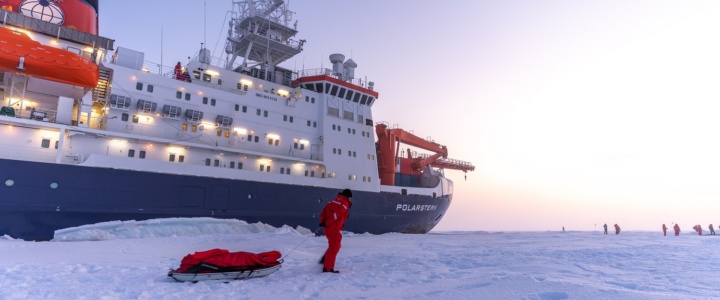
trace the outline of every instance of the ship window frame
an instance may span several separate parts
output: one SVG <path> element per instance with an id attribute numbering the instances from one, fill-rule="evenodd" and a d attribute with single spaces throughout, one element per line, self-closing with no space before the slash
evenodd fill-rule
<path id="1" fill-rule="evenodd" d="M 338 93 L 337 97 L 342 98 L 340 99 L 344 98 L 345 94 L 347 91 L 347 89 L 343 87 L 341 87 L 339 92 Z"/>
<path id="2" fill-rule="evenodd" d="M 243 169 L 243 163 L 242 162 L 238 162 L 237 169 Z"/>
<path id="3" fill-rule="evenodd" d="M 182 99 L 182 97 L 183 93 L 180 91 L 176 91 L 176 98 L 178 99 Z"/>
<path id="4" fill-rule="evenodd" d="M 247 106 L 243 106 L 242 108 L 242 112 L 245 113 L 247 113 Z"/>
<path id="5" fill-rule="evenodd" d="M 122 113 L 121 118 L 122 121 L 126 121 L 126 123 L 129 119 L 129 114 L 127 113 Z"/>
<path id="6" fill-rule="evenodd" d="M 176 157 L 176 154 L 172 153 L 169 156 L 169 160 L 170 162 L 174 162 Z"/>
<path id="7" fill-rule="evenodd" d="M 193 77 L 196 79 L 200 79 L 200 72 L 196 70 L 194 71 L 193 72 Z"/>
<path id="8" fill-rule="evenodd" d="M 46 148 L 49 149 L 50 147 L 50 139 L 43 138 L 41 141 L 41 146 L 42 148 Z"/>
<path id="9" fill-rule="evenodd" d="M 358 103 L 360 99 L 360 98 L 362 95 L 362 93 L 356 92 L 352 100 L 354 103 Z"/>
<path id="10" fill-rule="evenodd" d="M 184 155 L 179 155 L 178 157 L 178 161 L 179 163 L 183 163 L 184 161 Z"/>
<path id="11" fill-rule="evenodd" d="M 185 99 L 186 101 L 190 101 L 191 99 L 191 94 L 189 93 L 185 93 Z"/>
<path id="12" fill-rule="evenodd" d="M 140 150 L 138 156 L 141 159 L 145 159 L 146 157 L 146 151 L 144 150 Z"/>
<path id="13" fill-rule="evenodd" d="M 336 96 L 338 90 L 338 86 L 336 85 L 332 85 L 332 86 L 331 90 L 330 95 L 335 96 Z"/>
<path id="14" fill-rule="evenodd" d="M 210 158 L 206 158 L 205 161 L 205 166 L 210 166 L 212 161 Z"/>
<path id="15" fill-rule="evenodd" d="M 208 97 L 203 97 L 202 104 L 203 104 L 207 105 L 208 103 Z"/>
<path id="16" fill-rule="evenodd" d="M 148 84 L 147 87 L 147 92 L 152 93 L 154 92 L 154 86 L 150 84 Z"/>
<path id="17" fill-rule="evenodd" d="M 128 157 L 134 157 L 135 155 L 135 150 L 133 149 L 129 149 L 128 152 Z"/>
<path id="18" fill-rule="evenodd" d="M 211 98 L 210 101 L 210 105 L 212 106 L 216 106 L 216 99 Z"/>
<path id="19" fill-rule="evenodd" d="M 143 89 L 143 83 L 141 82 L 137 82 L 136 85 L 136 90 L 142 91 Z"/>
<path id="20" fill-rule="evenodd" d="M 219 167 L 220 161 L 219 159 L 214 159 L 213 164 L 213 166 L 218 167 Z"/>
<path id="21" fill-rule="evenodd" d="M 349 101 L 351 100 L 355 92 L 351 90 L 348 90 L 347 94 L 345 95 L 345 99 Z"/>
<path id="22" fill-rule="evenodd" d="M 360 102 L 361 105 L 365 105 L 367 102 L 367 100 L 369 96 L 365 94 L 363 94 L 361 99 Z"/>
<path id="23" fill-rule="evenodd" d="M 315 86 L 315 91 L 319 93 L 323 93 L 323 84 L 321 83 L 316 83 Z"/>
<path id="24" fill-rule="evenodd" d="M 235 167 L 235 162 L 233 161 L 230 162 L 230 167 L 228 168 L 234 169 Z"/>
<path id="25" fill-rule="evenodd" d="M 203 76 L 202 80 L 206 82 L 211 82 L 212 78 L 212 75 L 205 73 L 202 74 Z"/>

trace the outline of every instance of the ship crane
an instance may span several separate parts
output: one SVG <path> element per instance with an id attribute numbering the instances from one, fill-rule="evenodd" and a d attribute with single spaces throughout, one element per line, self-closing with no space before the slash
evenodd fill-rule
<path id="1" fill-rule="evenodd" d="M 396 173 L 415 176 L 419 176 L 423 169 L 429 166 L 436 168 L 447 169 L 460 170 L 466 173 L 468 171 L 474 171 L 475 167 L 471 163 L 448 158 L 448 152 L 447 147 L 424 139 L 398 128 L 388 129 L 386 124 L 378 124 L 376 127 L 376 132 L 378 139 L 376 146 L 378 154 L 378 162 L 381 184 L 386 185 L 395 185 Z M 423 154 L 416 157 L 412 157 L 412 153 L 408 148 L 407 157 L 399 157 L 399 151 L 401 143 L 425 150 L 435 152 L 431 155 Z"/>

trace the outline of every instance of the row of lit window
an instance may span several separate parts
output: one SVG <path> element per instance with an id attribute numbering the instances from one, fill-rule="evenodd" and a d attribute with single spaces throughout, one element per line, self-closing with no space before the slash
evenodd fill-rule
<path id="1" fill-rule="evenodd" d="M 348 174 L 348 180 L 355 181 L 357 181 L 357 175 L 350 174 L 349 176 Z M 362 179 L 363 182 L 371 182 L 371 177 L 369 176 L 363 176 Z"/>

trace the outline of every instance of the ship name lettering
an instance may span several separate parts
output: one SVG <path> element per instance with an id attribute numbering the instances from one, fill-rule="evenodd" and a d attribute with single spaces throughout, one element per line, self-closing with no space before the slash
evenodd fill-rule
<path id="1" fill-rule="evenodd" d="M 414 205 L 402 204 L 398 204 L 396 207 L 396 211 L 426 211 L 437 210 L 437 205 Z"/>
<path id="2" fill-rule="evenodd" d="M 279 100 L 278 99 L 277 97 L 274 97 L 260 93 L 256 93 L 256 96 L 261 98 L 270 100 L 275 101 Z"/>

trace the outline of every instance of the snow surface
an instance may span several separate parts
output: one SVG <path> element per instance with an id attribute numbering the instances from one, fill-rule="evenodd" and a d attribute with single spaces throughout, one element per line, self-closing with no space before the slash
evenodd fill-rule
<path id="1" fill-rule="evenodd" d="M 111 222 L 57 231 L 53 242 L 30 242 L 0 236 L 0 299 L 358 299 L 699 299 L 720 298 L 718 274 L 720 237 L 686 233 L 664 237 L 661 232 L 623 232 L 619 235 L 604 235 L 600 232 L 432 232 L 428 234 L 345 234 L 336 267 L 341 274 L 322 273 L 318 260 L 326 248 L 326 238 L 314 236 L 309 229 L 277 228 L 264 224 L 248 224 L 239 220 L 194 219 L 167 219 L 138 222 Z M 226 283 L 215 281 L 179 283 L 167 277 L 168 270 L 178 268 L 183 255 L 213 248 L 223 248 L 232 251 L 260 252 L 278 250 L 283 253 L 285 261 L 281 269 L 267 277 Z"/>

